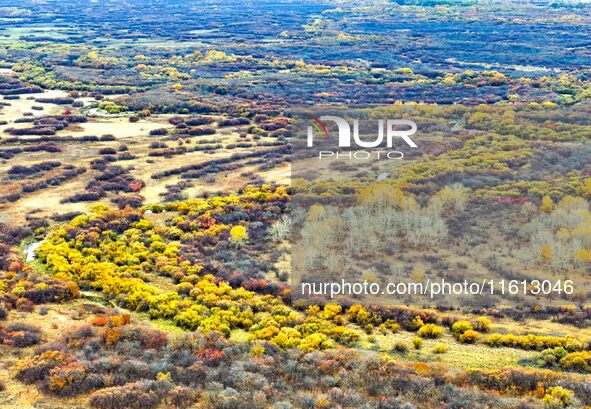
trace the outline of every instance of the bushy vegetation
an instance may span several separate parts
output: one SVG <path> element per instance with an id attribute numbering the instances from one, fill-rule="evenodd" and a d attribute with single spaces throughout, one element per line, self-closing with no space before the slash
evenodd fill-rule
<path id="1" fill-rule="evenodd" d="M 38 344 L 41 339 L 41 334 L 39 328 L 23 323 L 12 323 L 5 328 L 0 326 L 0 343 L 5 345 L 12 346 L 19 348 L 29 347 Z"/>
<path id="2" fill-rule="evenodd" d="M 569 352 L 565 347 L 557 347 L 544 350 L 541 354 L 538 363 L 542 366 L 553 368 L 558 368 L 567 371 L 572 371 L 586 373 L 591 373 L 591 353 L 587 350 L 583 351 Z"/>
<path id="3" fill-rule="evenodd" d="M 501 346 L 507 346 L 515 348 L 538 350 L 550 348 L 563 347 L 572 351 L 576 351 L 585 348 L 584 343 L 571 336 L 564 337 L 550 336 L 524 335 L 518 335 L 508 334 L 504 335 L 498 334 L 493 334 L 486 338 L 484 342 L 489 345 L 494 347 Z"/>
<path id="4" fill-rule="evenodd" d="M 2 319 L 6 318 L 9 309 L 32 310 L 35 304 L 54 303 L 63 303 L 79 297 L 80 293 L 79 288 L 74 282 L 36 273 L 27 265 L 21 262 L 18 257 L 8 246 L 0 244 L 0 281 L 0 315 Z"/>
<path id="5" fill-rule="evenodd" d="M 298 350 L 282 351 L 265 342 L 256 344 L 252 349 L 226 341 L 215 330 L 205 335 L 198 333 L 178 335 L 173 338 L 146 326 L 133 323 L 126 317 L 108 313 L 90 318 L 91 324 L 83 324 L 60 337 L 55 343 L 39 349 L 35 356 L 20 364 L 16 375 L 21 381 L 37 385 L 49 394 L 59 396 L 75 396 L 90 392 L 90 405 L 96 408 L 157 407 L 162 404 L 182 408 L 192 406 L 197 398 L 216 408 L 237 407 L 247 404 L 252 407 L 261 407 L 295 405 L 304 401 L 314 404 L 382 408 L 387 403 L 396 407 L 430 407 L 440 401 L 450 405 L 460 405 L 476 400 L 498 408 L 536 407 L 534 396 L 541 402 L 548 399 L 569 396 L 573 404 L 578 401 L 573 392 L 557 384 L 559 378 L 547 371 L 504 369 L 496 371 L 469 371 L 453 374 L 440 367 L 427 364 L 408 365 L 361 355 L 353 350 L 341 350 L 307 353 Z M 518 401 L 489 394 L 465 386 L 473 386 L 511 396 L 522 396 Z M 531 393 L 531 398 L 522 397 Z"/>

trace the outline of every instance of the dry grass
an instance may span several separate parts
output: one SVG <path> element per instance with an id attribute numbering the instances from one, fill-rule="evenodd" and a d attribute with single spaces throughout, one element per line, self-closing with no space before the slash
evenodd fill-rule
<path id="1" fill-rule="evenodd" d="M 96 175 L 96 171 L 90 170 L 90 162 L 99 157 L 98 150 L 108 147 L 117 149 L 122 143 L 129 147 L 128 153 L 135 155 L 137 159 L 115 162 L 116 165 L 127 168 L 135 178 L 143 180 L 146 184 L 140 193 L 145 197 L 147 203 L 161 202 L 167 186 L 178 183 L 181 179 L 179 174 L 157 180 L 150 177 L 154 173 L 210 160 L 228 157 L 238 152 L 251 152 L 260 148 L 219 149 L 213 153 L 197 151 L 171 157 L 149 157 L 150 144 L 163 138 L 149 136 L 150 131 L 159 128 L 173 129 L 168 121 L 172 115 L 153 115 L 134 123 L 129 122 L 127 116 L 90 115 L 87 123 L 74 124 L 58 132 L 55 136 L 114 135 L 115 141 L 84 143 L 58 143 L 62 152 L 49 155 L 45 152 L 22 153 L 9 160 L 0 160 L 0 179 L 14 164 L 29 165 L 49 160 L 59 161 L 64 165 L 85 166 L 89 171 L 56 187 L 52 187 L 26 194 L 15 203 L 0 205 L 0 223 L 23 223 L 27 215 L 34 212 L 37 217 L 46 217 L 58 213 L 77 211 L 87 211 L 95 202 L 70 203 L 62 204 L 60 200 L 77 192 L 82 192 L 87 183 Z M 249 181 L 240 174 L 247 171 L 256 174 L 269 182 L 289 183 L 290 170 L 288 164 L 268 171 L 259 171 L 255 166 L 243 166 L 235 172 L 224 172 L 215 175 L 215 186 L 202 179 L 192 180 L 193 187 L 187 189 L 184 193 L 190 198 L 210 191 L 214 188 L 219 191 L 234 191 L 244 186 Z M 8 124 L 0 127 L 0 134 L 6 127 L 27 127 L 31 124 L 15 124 L 14 120 L 22 117 L 24 112 L 32 112 L 36 116 L 62 113 L 65 107 L 52 104 L 40 104 L 22 95 L 20 100 L 8 101 L 12 104 L 0 111 L 0 120 L 6 120 Z M 25 180 L 5 180 L 0 183 L 0 196 L 21 191 L 21 186 L 50 177 L 53 171 L 29 177 Z M 193 146 L 201 138 L 207 138 L 223 145 L 242 141 L 237 130 L 231 127 L 220 129 L 216 135 L 192 138 L 189 146 Z M 63 91 L 48 91 L 42 94 L 29 94 L 33 97 L 63 97 L 68 94 Z M 31 110 L 32 105 L 44 105 L 44 111 Z M 171 147 L 177 146 L 176 141 L 164 141 Z M 77 98 L 87 104 L 92 101 L 88 98 Z M 106 198 L 99 202 L 108 205 L 111 201 Z M 274 138 L 263 138 L 262 141 L 272 141 Z"/>

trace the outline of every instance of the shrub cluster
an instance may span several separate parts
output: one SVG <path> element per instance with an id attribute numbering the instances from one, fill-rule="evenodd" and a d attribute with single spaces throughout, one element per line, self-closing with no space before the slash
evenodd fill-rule
<path id="1" fill-rule="evenodd" d="M 29 347 L 38 344 L 41 340 L 41 332 L 39 328 L 25 323 L 13 323 L 5 327 L 0 327 L 0 343 L 19 348 Z"/>
<path id="2" fill-rule="evenodd" d="M 550 348 L 563 347 L 571 351 L 577 351 L 584 348 L 584 344 L 573 336 L 560 337 L 554 336 L 542 336 L 529 334 L 527 335 L 518 335 L 508 334 L 504 335 L 498 334 L 492 334 L 483 341 L 488 345 L 494 347 L 502 346 L 530 350 L 539 350 L 539 351 Z"/>
<path id="3" fill-rule="evenodd" d="M 267 343 L 258 343 L 251 348 L 227 342 L 216 331 L 205 335 L 198 333 L 178 335 L 173 339 L 146 326 L 133 324 L 123 317 L 108 315 L 90 320 L 94 323 L 70 330 L 50 346 L 41 348 L 35 356 L 18 365 L 17 378 L 23 382 L 36 385 L 46 393 L 59 396 L 73 396 L 90 392 L 90 406 L 99 409 L 155 408 L 160 406 L 186 408 L 194 404 L 198 394 L 202 402 L 214 408 L 247 407 L 291 407 L 295 405 L 330 407 L 404 408 L 437 407 L 443 402 L 450 407 L 470 407 L 470 402 L 478 402 L 489 407 L 506 409 L 518 407 L 529 408 L 527 400 L 505 399 L 490 391 L 514 394 L 531 394 L 543 384 L 545 395 L 559 396 L 554 392 L 558 378 L 543 371 L 504 369 L 497 371 L 468 371 L 453 375 L 440 367 L 422 363 L 410 366 L 360 354 L 347 349 L 307 353 L 297 350 L 281 351 Z M 331 308 L 318 314 L 335 314 L 337 309 Z M 470 385 L 483 388 L 486 392 L 464 387 Z"/>
<path id="4" fill-rule="evenodd" d="M 47 161 L 28 166 L 21 165 L 17 165 L 13 166 L 8 170 L 8 174 L 13 175 L 18 175 L 20 176 L 25 175 L 29 175 L 41 172 L 48 171 L 57 167 L 61 166 L 61 163 L 56 161 Z"/>

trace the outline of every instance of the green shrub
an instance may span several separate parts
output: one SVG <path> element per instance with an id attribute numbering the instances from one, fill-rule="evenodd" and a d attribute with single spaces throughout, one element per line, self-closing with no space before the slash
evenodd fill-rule
<path id="1" fill-rule="evenodd" d="M 575 371 L 587 373 L 591 373 L 591 351 L 582 351 L 580 352 L 575 352 L 567 354 L 559 360 L 559 364 L 562 369 Z"/>
<path id="2" fill-rule="evenodd" d="M 480 317 L 478 318 L 477 318 L 473 325 L 475 330 L 480 332 L 483 333 L 490 331 L 491 325 L 491 321 L 489 318 L 485 317 Z"/>
<path id="3" fill-rule="evenodd" d="M 528 335 L 518 335 L 508 334 L 504 335 L 498 334 L 491 334 L 484 342 L 488 345 L 494 347 L 502 346 L 530 350 L 539 350 L 539 351 L 550 348 L 563 347 L 571 351 L 583 349 L 582 342 L 571 336 L 564 337 Z"/>
<path id="4" fill-rule="evenodd" d="M 437 338 L 443 334 L 443 328 L 438 326 L 434 324 L 424 324 L 418 331 L 418 335 L 422 338 L 433 338 L 431 339 Z"/>
<path id="5" fill-rule="evenodd" d="M 473 330 L 472 324 L 470 322 L 466 321 L 456 321 L 452 326 L 451 331 L 453 335 L 457 338 L 469 330 Z"/>
<path id="6" fill-rule="evenodd" d="M 420 316 L 416 316 L 412 321 L 413 326 L 418 330 L 425 325 L 423 321 Z"/>
<path id="7" fill-rule="evenodd" d="M 546 366 L 553 366 L 558 363 L 561 359 L 565 357 L 568 353 L 565 348 L 561 347 L 549 349 L 543 351 L 541 355 L 541 365 Z"/>
<path id="8" fill-rule="evenodd" d="M 414 337 L 412 340 L 413 349 L 418 350 L 422 348 L 424 343 L 422 339 L 419 337 Z"/>
<path id="9" fill-rule="evenodd" d="M 386 329 L 390 330 L 393 333 L 399 332 L 400 326 L 396 321 L 392 319 L 388 319 L 380 326 L 382 326 Z"/>
<path id="10" fill-rule="evenodd" d="M 448 349 L 447 345 L 443 343 L 439 343 L 434 347 L 433 352 L 436 354 L 442 354 L 447 352 L 448 350 Z"/>
<path id="11" fill-rule="evenodd" d="M 408 347 L 406 343 L 399 341 L 397 342 L 396 342 L 392 348 L 392 352 L 396 353 L 400 353 L 404 354 L 408 352 Z"/>
<path id="12" fill-rule="evenodd" d="M 549 387 L 547 390 L 545 395 L 542 399 L 548 409 L 554 409 L 565 408 L 571 406 L 574 402 L 574 393 L 571 391 L 560 386 L 556 386 L 554 387 Z"/>

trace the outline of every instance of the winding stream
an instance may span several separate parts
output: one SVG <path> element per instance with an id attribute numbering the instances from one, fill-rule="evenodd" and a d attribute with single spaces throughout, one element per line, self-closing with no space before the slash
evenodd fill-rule
<path id="1" fill-rule="evenodd" d="M 39 246 L 41 245 L 42 241 L 36 241 L 28 244 L 24 247 L 23 251 L 25 255 L 25 262 L 29 262 L 33 261 L 36 255 L 36 251 Z"/>

